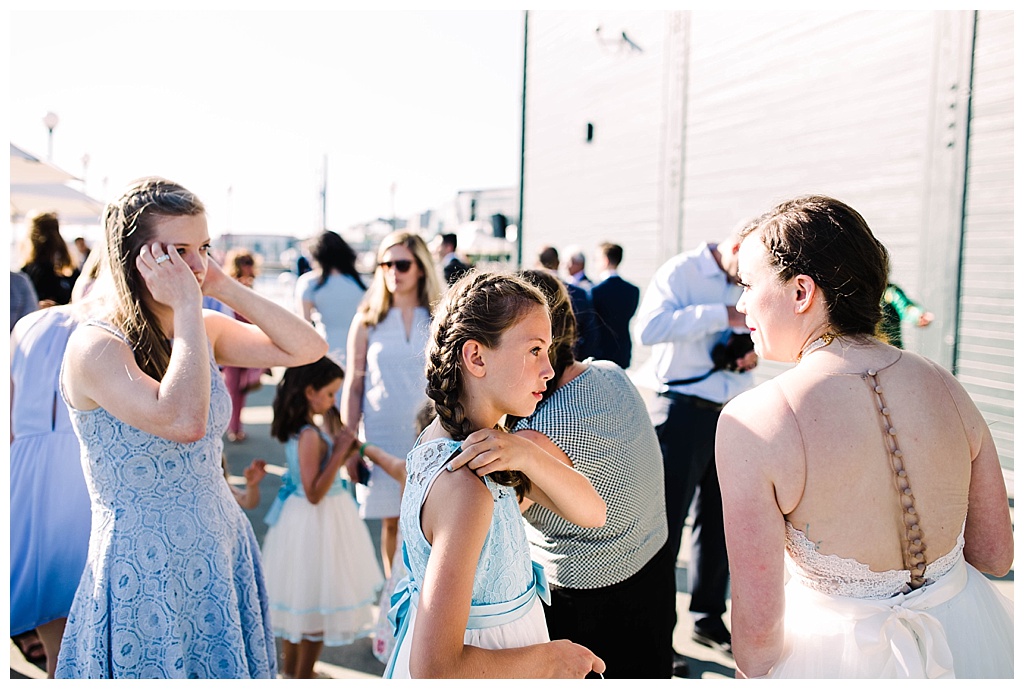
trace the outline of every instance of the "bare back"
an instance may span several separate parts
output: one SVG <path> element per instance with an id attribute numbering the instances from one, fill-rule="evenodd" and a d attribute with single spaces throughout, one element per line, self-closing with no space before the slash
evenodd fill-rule
<path id="1" fill-rule="evenodd" d="M 966 519 L 972 459 L 977 452 L 948 381 L 936 365 L 914 354 L 883 346 L 833 347 L 809 357 L 798 367 L 774 379 L 781 404 L 789 406 L 801 445 L 788 455 L 805 467 L 774 473 L 781 506 L 788 522 L 814 543 L 820 553 L 852 558 L 879 572 L 905 568 L 904 553 L 908 546 L 906 520 L 918 521 L 926 564 L 953 549 Z M 798 496 L 794 505 L 785 505 L 785 496 Z M 906 476 L 897 476 L 901 465 Z"/>

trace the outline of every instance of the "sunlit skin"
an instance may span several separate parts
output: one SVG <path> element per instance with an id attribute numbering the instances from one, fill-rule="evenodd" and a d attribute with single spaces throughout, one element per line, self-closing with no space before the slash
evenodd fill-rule
<path id="1" fill-rule="evenodd" d="M 162 275 L 173 277 L 187 269 L 192 273 L 200 289 L 195 294 L 201 300 L 203 288 L 209 272 L 209 253 L 211 246 L 206 215 L 200 214 L 192 216 L 173 216 L 154 220 L 154 237 L 140 251 L 140 260 L 151 261 L 166 253 L 174 252 L 183 260 L 183 265 L 169 262 L 160 265 Z M 147 282 L 142 280 L 142 299 L 160 321 L 165 333 L 173 336 L 173 310 L 168 307 L 166 300 L 155 298 Z M 187 289 L 187 285 L 180 288 Z"/>
<path id="2" fill-rule="evenodd" d="M 531 415 L 543 396 L 547 381 L 554 375 L 547 353 L 551 343 L 551 325 L 546 309 L 538 305 L 503 335 L 497 347 L 491 348 L 481 345 L 479 350 L 471 349 L 470 356 L 479 356 L 485 364 L 487 376 L 491 379 L 485 388 L 468 381 L 469 400 L 467 404 L 467 413 L 477 428 L 492 428 L 507 413 L 525 417 Z"/>
<path id="3" fill-rule="evenodd" d="M 824 319 L 816 319 L 817 328 L 809 329 L 808 319 L 798 317 L 807 307 L 806 291 L 817 289 L 807 276 L 798 276 L 784 283 L 780 281 L 774 268 L 769 264 L 767 251 L 758 233 L 747 237 L 741 244 L 738 255 L 738 282 L 744 290 L 735 308 L 745 316 L 745 324 L 750 329 L 756 355 L 771 360 L 789 362 L 796 361 L 803 347 L 822 333 L 825 328 Z"/>

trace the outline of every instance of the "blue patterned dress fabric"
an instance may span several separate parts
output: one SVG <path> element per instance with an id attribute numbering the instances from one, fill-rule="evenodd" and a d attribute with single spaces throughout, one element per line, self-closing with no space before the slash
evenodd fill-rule
<path id="1" fill-rule="evenodd" d="M 56 673 L 57 678 L 275 678 L 276 653 L 257 539 L 245 514 L 232 496 L 221 469 L 222 436 L 230 414 L 231 399 L 211 354 L 211 397 L 206 436 L 187 445 L 164 439 L 128 425 L 101 408 L 84 412 L 68 407 L 80 443 L 93 514 L 89 557 L 67 622 Z M 107 324 L 89 322 L 116 333 Z"/>
<path id="2" fill-rule="evenodd" d="M 475 573 L 465 643 L 489 649 L 519 647 L 549 641 L 541 605 L 537 604 L 537 599 L 550 600 L 543 568 L 531 561 L 530 549 L 514 489 L 496 483 L 486 476 L 483 481 L 493 497 L 494 511 L 490 527 L 482 548 Z M 409 678 L 409 658 L 415 630 L 415 616 L 421 584 L 425 578 L 431 547 L 423 534 L 420 521 L 421 508 L 434 481 L 443 471 L 448 460 L 462 444 L 449 439 L 436 439 L 418 446 L 410 452 L 407 461 L 408 478 L 403 496 L 400 527 L 404 543 L 403 555 L 409 572 L 408 578 L 397 585 L 389 615 L 398 638 L 384 678 Z"/>

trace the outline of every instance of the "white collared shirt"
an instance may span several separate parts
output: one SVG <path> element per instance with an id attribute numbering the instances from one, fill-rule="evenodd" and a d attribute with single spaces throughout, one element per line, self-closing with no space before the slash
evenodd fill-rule
<path id="1" fill-rule="evenodd" d="M 634 328 L 634 336 L 639 343 L 652 347 L 652 363 L 659 385 L 658 392 L 671 390 L 722 404 L 753 386 L 753 374 L 719 371 L 701 381 L 688 385 L 666 386 L 666 381 L 691 378 L 703 375 L 714 367 L 710 352 L 715 344 L 725 340 L 730 330 L 727 305 L 736 305 L 742 291 L 739 286 L 731 283 L 716 261 L 707 243 L 702 243 L 699 247 L 671 258 L 656 271 L 639 307 Z"/>

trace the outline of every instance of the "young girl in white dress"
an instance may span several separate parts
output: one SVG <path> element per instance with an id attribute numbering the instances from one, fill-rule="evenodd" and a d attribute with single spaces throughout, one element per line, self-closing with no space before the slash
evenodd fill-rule
<path id="1" fill-rule="evenodd" d="M 311 364 L 287 369 L 277 389 L 273 405 L 272 435 L 285 444 L 287 467 L 280 492 L 265 518 L 270 527 L 262 547 L 274 634 L 283 639 L 283 677 L 313 678 L 313 667 L 324 645 L 341 646 L 369 635 L 374 624 L 376 597 L 383 578 L 367 528 L 358 515 L 357 505 L 341 479 L 340 470 L 348 457 L 358 449 L 355 435 L 341 424 L 334 402 L 343 380 L 343 370 L 332 360 L 325 357 Z"/>
<path id="2" fill-rule="evenodd" d="M 427 392 L 435 404 L 438 418 L 425 430 L 407 460 L 408 478 L 403 496 L 400 523 L 409 578 L 397 587 L 390 615 L 396 627 L 396 646 L 384 676 L 389 678 L 496 677 L 580 678 L 605 669 L 603 661 L 585 648 L 566 640 L 549 641 L 542 607 L 537 600 L 547 589 L 542 569 L 531 562 L 519 505 L 525 497 L 584 527 L 600 527 L 605 521 L 605 504 L 584 476 L 527 441 L 499 428 L 505 415 L 527 416 L 532 413 L 553 373 L 547 352 L 551 342 L 551 326 L 545 297 L 535 288 L 514 276 L 473 272 L 456 282 L 437 308 L 427 352 Z"/>

